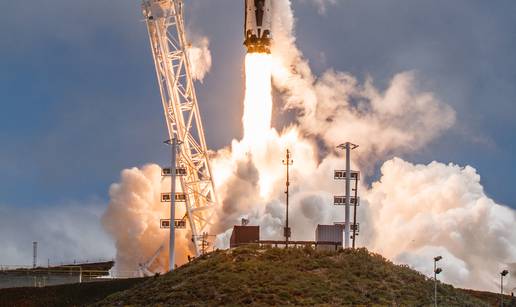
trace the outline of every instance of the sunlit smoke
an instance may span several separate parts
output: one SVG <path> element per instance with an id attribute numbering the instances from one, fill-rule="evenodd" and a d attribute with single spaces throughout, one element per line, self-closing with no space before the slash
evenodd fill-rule
<path id="1" fill-rule="evenodd" d="M 415 166 L 398 158 L 389 161 L 389 157 L 421 149 L 454 125 L 456 119 L 454 110 L 432 93 L 419 89 L 417 73 L 409 71 L 396 74 L 385 91 L 376 88 L 371 77 L 362 84 L 351 74 L 329 70 L 318 77 L 313 75 L 309 65 L 295 45 L 293 14 L 288 0 L 274 1 L 272 61 L 273 85 L 282 93 L 280 101 L 286 109 L 294 109 L 298 115 L 294 123 L 284 131 L 278 132 L 273 128 L 267 131 L 270 121 L 268 116 L 254 117 L 253 127 L 262 127 L 263 134 L 250 139 L 245 132 L 243 141 L 233 141 L 231 148 L 221 150 L 214 161 L 216 175 L 223 174 L 217 184 L 222 203 L 216 228 L 221 233 L 218 243 L 220 247 L 227 247 L 231 227 L 245 217 L 261 228 L 261 236 L 265 239 L 281 239 L 285 216 L 284 193 L 285 174 L 281 160 L 286 148 L 290 148 L 294 157 L 291 192 L 291 225 L 294 240 L 314 240 L 315 225 L 343 221 L 343 210 L 332 205 L 332 194 L 343 194 L 343 187 L 332 181 L 332 169 L 343 168 L 343 161 L 336 156 L 335 145 L 345 141 L 351 141 L 362 145 L 353 157 L 352 167 L 370 175 L 377 164 L 386 161 L 382 169 L 382 180 L 369 185 L 362 182 L 359 188 L 363 201 L 359 211 L 360 233 L 358 244 L 383 253 L 392 260 L 411 265 L 426 273 L 426 266 L 437 252 L 447 258 L 443 279 L 456 285 L 493 290 L 497 278 L 491 273 L 516 259 L 516 243 L 514 238 L 516 217 L 513 210 L 495 203 L 484 194 L 477 175 L 472 168 L 434 163 Z M 244 107 L 248 110 L 257 110 L 270 99 L 268 90 L 245 98 Z M 252 76 L 247 72 L 245 81 L 264 80 L 258 69 Z M 480 227 L 483 213 L 489 216 L 493 226 Z M 490 245 L 489 251 L 481 248 L 486 244 Z M 445 191 L 446 195 L 434 195 Z M 412 239 L 407 243 L 407 234 Z M 244 128 L 248 119 L 244 117 Z"/>
<path id="2" fill-rule="evenodd" d="M 161 167 L 154 164 L 145 166 L 140 169 L 134 168 L 122 171 L 120 182 L 113 184 L 110 188 L 110 203 L 102 218 L 104 227 L 114 240 L 117 251 L 114 272 L 117 277 L 134 277 L 140 275 L 139 266 L 149 261 L 159 248 L 164 244 L 165 248 L 158 256 L 155 261 L 149 264 L 148 270 L 155 272 L 166 272 L 168 267 L 168 230 L 160 228 L 160 219 L 169 218 L 169 207 L 160 201 L 161 193 L 170 189 L 170 178 L 163 179 L 161 175 Z M 176 235 L 176 264 L 181 264 L 185 262 L 191 246 L 189 238 L 189 233 L 177 230 Z M 176 212 L 176 218 L 181 218 L 185 208 L 179 208 Z"/>
<path id="3" fill-rule="evenodd" d="M 202 82 L 205 76 L 210 69 L 212 64 L 212 60 L 211 53 L 209 49 L 209 42 L 208 38 L 204 37 L 200 37 L 193 40 L 192 45 L 188 46 L 187 50 L 187 54 L 191 65 L 190 70 L 191 75 L 194 80 L 198 80 Z"/>
<path id="4" fill-rule="evenodd" d="M 360 182 L 359 192 L 363 200 L 358 212 L 360 231 L 357 244 L 382 253 L 394 261 L 408 264 L 428 274 L 427 265 L 437 253 L 445 257 L 442 279 L 455 285 L 493 290 L 496 280 L 495 272 L 501 267 L 516 260 L 516 216 L 513 210 L 495 203 L 485 195 L 478 175 L 473 168 L 441 164 L 415 165 L 393 157 L 422 149 L 452 126 L 456 120 L 455 111 L 434 94 L 419 88 L 418 73 L 409 71 L 395 74 L 385 90 L 377 88 L 371 77 L 360 83 L 353 75 L 329 69 L 320 76 L 313 75 L 307 61 L 295 44 L 293 11 L 289 0 L 272 1 L 274 6 L 272 55 L 248 54 L 245 60 L 246 88 L 242 121 L 244 133 L 242 140 L 233 140 L 232 145 L 218 151 L 211 161 L 220 203 L 211 233 L 219 234 L 217 247 L 227 248 L 231 228 L 245 216 L 253 225 L 260 225 L 261 239 L 281 239 L 285 217 L 285 174 L 282 162 L 286 149 L 290 149 L 293 156 L 290 214 L 293 240 L 314 240 L 316 224 L 329 224 L 344 220 L 344 210 L 332 204 L 332 195 L 343 193 L 343 186 L 333 181 L 332 170 L 343 168 L 344 162 L 334 146 L 347 140 L 361 145 L 353 155 L 352 168 L 367 174 L 373 173 L 375 166 L 383 163 L 380 180 L 372 183 Z M 104 219 L 105 225 L 116 240 L 119 254 L 129 269 L 152 254 L 167 237 L 157 229 L 159 218 L 167 215 L 165 208 L 159 203 L 158 194 L 166 190 L 159 179 L 159 166 L 148 166 L 140 170 L 124 171 L 121 183 L 112 186 L 110 208 Z M 278 104 L 297 113 L 294 121 L 281 132 L 271 127 L 272 109 L 272 86 L 279 90 Z M 186 235 L 180 238 L 177 257 L 184 262 L 191 244 Z M 166 266 L 166 258 L 156 264 Z"/>

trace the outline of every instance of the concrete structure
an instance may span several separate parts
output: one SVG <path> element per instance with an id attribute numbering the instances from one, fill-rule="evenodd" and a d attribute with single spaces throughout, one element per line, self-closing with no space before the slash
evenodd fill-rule
<path id="1" fill-rule="evenodd" d="M 230 249 L 244 244 L 248 244 L 257 242 L 261 239 L 259 235 L 260 230 L 259 226 L 234 226 L 232 234 L 230 240 Z"/>

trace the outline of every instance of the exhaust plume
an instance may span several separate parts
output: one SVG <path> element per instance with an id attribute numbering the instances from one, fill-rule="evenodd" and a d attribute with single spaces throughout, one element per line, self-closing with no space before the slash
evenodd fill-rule
<path id="1" fill-rule="evenodd" d="M 400 263 L 409 263 L 418 270 L 428 275 L 432 274 L 431 258 L 441 254 L 444 260 L 438 264 L 444 269 L 441 278 L 458 286 L 495 290 L 499 284 L 497 273 L 516 259 L 516 214 L 514 210 L 496 203 L 485 194 L 476 170 L 470 166 L 462 167 L 451 163 L 447 165 L 436 162 L 425 165 L 417 165 L 395 158 L 384 163 L 381 169 L 382 175 L 379 181 L 373 183 L 372 187 L 367 193 L 367 200 L 371 216 L 368 223 L 373 225 L 374 229 L 371 234 L 370 246 L 383 255 Z"/>
<path id="2" fill-rule="evenodd" d="M 209 49 L 209 41 L 207 37 L 202 37 L 195 40 L 193 44 L 187 48 L 187 53 L 191 66 L 191 72 L 193 80 L 198 80 L 202 82 L 205 76 L 211 68 L 212 60 L 211 53 Z"/>
<path id="3" fill-rule="evenodd" d="M 234 140 L 230 149 L 221 150 L 214 162 L 219 195 L 223 200 L 216 229 L 222 232 L 218 239 L 219 246 L 227 248 L 231 227 L 245 217 L 253 223 L 261 226 L 261 236 L 265 239 L 281 239 L 285 217 L 284 194 L 284 172 L 281 161 L 286 149 L 291 149 L 294 160 L 291 191 L 291 208 L 293 240 L 313 240 L 316 224 L 344 221 L 343 210 L 332 205 L 332 195 L 343 193 L 343 187 L 332 181 L 332 170 L 344 167 L 344 161 L 336 156 L 335 146 L 346 140 L 361 145 L 353 157 L 353 168 L 370 174 L 375 163 L 389 157 L 419 150 L 455 124 L 455 111 L 430 92 L 419 89 L 416 72 L 401 72 L 393 77 L 387 89 L 383 91 L 376 88 L 370 77 L 362 85 L 350 74 L 329 70 L 318 77 L 313 75 L 308 64 L 295 44 L 293 14 L 288 0 L 274 1 L 272 60 L 272 78 L 274 86 L 280 91 L 285 109 L 295 109 L 298 115 L 294 123 L 281 133 L 270 127 L 260 140 L 249 146 L 245 128 L 243 141 Z M 496 270 L 516 260 L 515 215 L 514 210 L 497 204 L 485 195 L 475 170 L 468 166 L 446 165 L 435 162 L 428 165 L 417 165 L 395 158 L 384 163 L 381 169 L 382 177 L 370 187 L 361 183 L 360 189 L 363 202 L 359 210 L 361 229 L 358 244 L 382 253 L 394 261 L 409 264 L 429 274 L 434 256 L 440 254 L 445 257 L 443 279 L 458 286 L 495 290 L 497 279 Z M 250 97 L 246 92 L 244 110 L 256 110 L 270 99 L 268 91 L 262 91 Z M 261 82 L 260 71 L 250 71 L 246 58 L 246 81 Z M 242 170 L 242 165 L 253 170 L 250 174 Z"/>
<path id="4" fill-rule="evenodd" d="M 245 59 L 246 78 L 245 89 L 245 96 L 244 101 L 246 102 L 243 117 L 244 141 L 251 146 L 254 143 L 262 144 L 269 131 L 271 126 L 272 108 L 272 86 L 271 81 L 272 71 L 272 59 L 269 54 L 255 53 L 248 53 Z"/>
<path id="5" fill-rule="evenodd" d="M 480 183 L 480 177 L 472 167 L 434 162 L 427 165 L 414 165 L 399 158 L 387 159 L 421 149 L 455 124 L 455 111 L 432 93 L 419 88 L 416 72 L 402 72 L 394 76 L 386 89 L 377 89 L 370 77 L 363 84 L 350 74 L 329 70 L 319 76 L 315 76 L 297 46 L 294 34 L 294 17 L 290 0 L 273 0 L 273 34 L 272 55 L 248 54 L 245 60 L 246 89 L 243 119 L 244 136 L 227 147 L 218 151 L 211 161 L 220 203 L 211 233 L 218 234 L 217 247 L 228 247 L 231 228 L 244 217 L 260 227 L 262 239 L 281 239 L 285 219 L 284 190 L 285 175 L 282 162 L 286 149 L 291 149 L 294 161 L 292 169 L 290 214 L 293 240 L 313 240 L 316 224 L 330 224 L 344 220 L 344 208 L 333 205 L 333 194 L 343 194 L 343 184 L 333 181 L 333 170 L 344 168 L 343 154 L 334 150 L 337 144 L 347 141 L 359 144 L 360 148 L 353 153 L 352 168 L 370 174 L 375 164 L 383 162 L 380 179 L 370 185 L 361 181 L 359 190 L 362 200 L 358 213 L 360 232 L 357 244 L 383 254 L 396 262 L 408 264 L 428 274 L 432 268 L 432 258 L 438 254 L 444 257 L 440 264 L 443 268 L 442 279 L 457 286 L 495 290 L 498 269 L 516 262 L 516 219 L 514 210 L 496 203 L 486 196 Z M 161 180 L 159 166 L 152 165 L 139 169 L 124 170 L 120 183 L 110 188 L 111 203 L 102 221 L 117 243 L 117 267 L 120 271 L 133 270 L 142 261 L 149 258 L 166 239 L 166 233 L 159 229 L 159 219 L 167 216 L 167 207 L 159 202 L 159 194 L 167 189 Z M 281 131 L 271 128 L 272 84 L 280 93 L 280 101 L 285 109 L 296 110 L 297 116 L 293 123 Z M 188 234 L 182 235 L 177 243 L 179 263 L 184 262 L 190 245 Z M 165 252 L 156 265 L 157 269 L 167 267 Z"/>
<path id="6" fill-rule="evenodd" d="M 134 168 L 122 171 L 120 183 L 113 184 L 109 189 L 110 201 L 107 209 L 102 218 L 102 223 L 105 229 L 114 240 L 117 251 L 114 272 L 119 277 L 134 277 L 140 275 L 139 266 L 149 261 L 162 244 L 166 247 L 148 268 L 152 272 L 166 272 L 168 268 L 168 230 L 160 229 L 160 219 L 168 219 L 170 214 L 169 205 L 160 201 L 161 192 L 170 191 L 170 178 L 162 179 L 161 168 L 157 164 L 147 165 L 140 169 Z M 191 254 L 189 250 L 190 246 L 189 235 L 177 229 L 176 244 L 176 263 L 181 264 L 186 262 L 187 255 Z M 176 218 L 182 218 L 181 212 L 177 212 Z"/>

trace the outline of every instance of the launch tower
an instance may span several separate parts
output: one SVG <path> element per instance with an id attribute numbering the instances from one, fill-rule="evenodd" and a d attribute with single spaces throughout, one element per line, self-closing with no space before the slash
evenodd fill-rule
<path id="1" fill-rule="evenodd" d="M 217 201 L 204 133 L 191 71 L 191 66 L 187 52 L 189 45 L 186 39 L 183 15 L 183 0 L 143 0 L 142 7 L 148 30 L 158 83 L 161 95 L 165 119 L 170 140 L 176 139 L 180 146 L 178 151 L 177 160 L 178 169 L 185 171 L 179 178 L 181 191 L 185 198 L 186 208 L 186 215 L 190 228 L 196 254 L 201 255 L 201 234 L 208 230 Z"/>

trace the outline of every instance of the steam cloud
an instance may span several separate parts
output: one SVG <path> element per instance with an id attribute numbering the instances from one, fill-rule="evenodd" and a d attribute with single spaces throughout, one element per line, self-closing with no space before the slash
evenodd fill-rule
<path id="1" fill-rule="evenodd" d="M 138 269 L 139 265 L 149 261 L 159 248 L 163 245 L 165 249 L 151 265 L 149 269 L 154 272 L 166 272 L 168 268 L 168 232 L 160 228 L 160 219 L 168 219 L 170 215 L 169 207 L 160 201 L 160 196 L 163 191 L 170 191 L 170 179 L 162 179 L 161 169 L 158 165 L 152 164 L 139 169 L 135 168 L 123 170 L 121 174 L 121 181 L 112 185 L 109 192 L 111 201 L 102 219 L 103 226 L 114 240 L 117 251 L 116 256 L 115 275 L 130 277 L 139 275 Z M 176 240 L 178 263 L 184 263 L 188 253 L 189 240 L 178 232 Z"/>
<path id="2" fill-rule="evenodd" d="M 362 85 L 351 75 L 330 70 L 317 77 L 313 75 L 308 64 L 295 44 L 293 14 L 288 0 L 274 1 L 273 32 L 275 36 L 273 48 L 273 79 L 276 89 L 280 90 L 285 109 L 295 109 L 298 113 L 296 122 L 285 131 L 278 133 L 272 128 L 266 143 L 259 148 L 247 148 L 247 155 L 244 142 L 234 141 L 230 150 L 221 151 L 214 162 L 216 174 L 223 174 L 218 194 L 223 198 L 218 229 L 227 229 L 244 217 L 261 226 L 263 238 L 281 238 L 284 221 L 284 172 L 280 160 L 286 148 L 290 148 L 294 157 L 291 216 L 293 239 L 313 240 L 315 225 L 343 220 L 343 210 L 332 207 L 332 194 L 342 194 L 342 188 L 332 182 L 332 169 L 343 168 L 343 162 L 337 158 L 333 148 L 344 140 L 360 144 L 359 150 L 354 154 L 353 167 L 368 173 L 376 161 L 420 149 L 455 124 L 455 111 L 431 93 L 418 89 L 416 72 L 403 72 L 394 76 L 386 90 L 378 90 L 370 78 Z M 497 270 L 516 260 L 516 223 L 514 210 L 495 203 L 484 194 L 478 174 L 469 166 L 446 165 L 435 162 L 428 165 L 414 165 L 396 158 L 385 162 L 381 169 L 382 177 L 370 187 L 360 186 L 361 194 L 364 200 L 359 212 L 361 227 L 359 243 L 396 261 L 409 264 L 426 273 L 431 273 L 433 256 L 440 254 L 445 257 L 443 279 L 459 286 L 484 289 L 496 289 Z M 219 246 L 227 246 L 230 230 L 219 236 Z M 254 169 L 246 179 L 240 161 L 245 161 L 245 169 Z M 227 169 L 232 165 L 231 172 L 228 176 Z M 316 145 L 316 139 L 323 142 Z"/>
<path id="3" fill-rule="evenodd" d="M 431 259 L 437 255 L 441 255 L 445 258 L 440 264 L 443 268 L 443 278 L 456 285 L 472 288 L 496 289 L 499 282 L 497 274 L 516 258 L 516 215 L 514 210 L 497 204 L 486 196 L 480 183 L 480 177 L 471 166 L 462 167 L 452 164 L 447 165 L 435 162 L 425 165 L 417 165 L 395 158 L 384 163 L 381 170 L 382 176 L 378 182 L 373 183 L 372 189 L 366 192 L 371 214 L 370 222 L 375 228 L 372 234 L 370 244 L 377 251 L 390 258 L 402 263 L 408 263 L 431 276 Z"/>
<path id="4" fill-rule="evenodd" d="M 192 78 L 196 80 L 202 81 L 207 73 L 210 69 L 212 64 L 212 60 L 211 53 L 209 49 L 209 41 L 207 37 L 202 37 L 195 40 L 191 46 L 187 49 L 187 53 L 189 60 L 191 64 L 191 70 Z"/>
<path id="5" fill-rule="evenodd" d="M 281 161 L 287 147 L 292 151 L 294 161 L 291 190 L 291 225 L 294 240 L 313 240 L 316 225 L 343 221 L 344 210 L 332 205 L 333 194 L 343 194 L 343 187 L 332 180 L 332 170 L 344 168 L 343 162 L 334 149 L 337 144 L 347 140 L 361 145 L 353 155 L 352 167 L 368 174 L 376 162 L 385 161 L 381 169 L 381 178 L 369 186 L 362 182 L 359 190 L 363 201 L 359 210 L 360 233 L 358 244 L 383 254 L 394 261 L 405 263 L 429 274 L 432 268 L 432 258 L 438 254 L 442 255 L 443 279 L 458 286 L 495 290 L 498 270 L 516 261 L 516 218 L 514 210 L 498 204 L 486 196 L 480 183 L 480 177 L 473 168 L 434 162 L 427 165 L 415 165 L 397 158 L 384 161 L 389 157 L 419 150 L 455 124 L 455 111 L 431 93 L 419 89 L 416 72 L 402 72 L 394 76 L 386 90 L 376 88 L 372 79 L 367 79 L 363 84 L 350 74 L 329 70 L 319 77 L 314 75 L 296 44 L 294 33 L 294 18 L 290 0 L 278 0 L 274 3 L 272 75 L 274 87 L 280 91 L 284 108 L 295 110 L 298 115 L 294 123 L 280 133 L 273 128 L 262 130 L 259 137 L 233 141 L 230 147 L 219 150 L 212 161 L 220 204 L 211 233 L 218 233 L 217 246 L 227 247 L 231 228 L 244 217 L 261 227 L 261 236 L 265 239 L 280 239 L 284 223 L 284 171 Z M 121 183 L 112 186 L 110 207 L 103 219 L 104 225 L 117 242 L 117 264 L 120 271 L 133 270 L 136 264 L 148 258 L 166 239 L 157 222 L 166 215 L 166 207 L 159 203 L 159 194 L 167 189 L 161 179 L 158 165 L 123 171 Z M 190 56 L 195 67 L 200 62 L 199 76 L 204 75 L 212 62 L 205 57 L 209 52 L 203 51 Z M 176 246 L 184 248 L 177 263 L 184 262 L 189 242 L 185 235 Z M 246 98 L 245 108 L 257 108 L 251 101 L 261 100 Z M 247 79 L 253 74 L 249 64 L 246 68 Z M 269 99 L 270 92 L 263 91 L 264 100 Z M 160 259 L 158 267 L 166 265 L 166 259 Z"/>
<path id="6" fill-rule="evenodd" d="M 318 9 L 318 13 L 321 14 L 321 15 L 326 13 L 327 7 L 329 5 L 335 5 L 337 4 L 337 0 L 311 0 L 312 3 L 316 5 Z"/>

